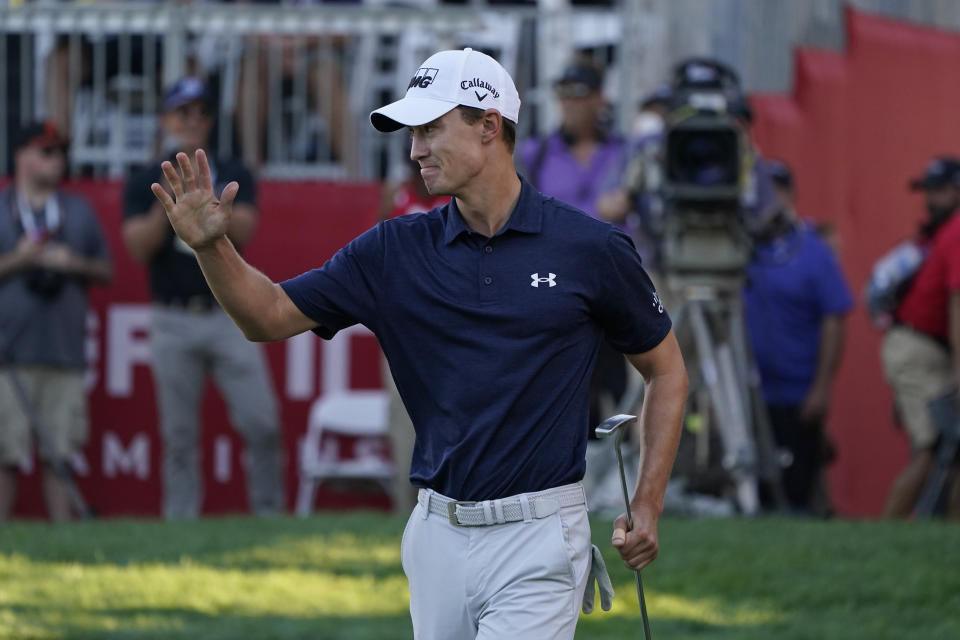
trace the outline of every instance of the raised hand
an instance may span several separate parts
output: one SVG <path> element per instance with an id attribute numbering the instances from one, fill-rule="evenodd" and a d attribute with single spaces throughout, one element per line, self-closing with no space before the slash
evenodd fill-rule
<path id="1" fill-rule="evenodd" d="M 195 152 L 195 165 L 183 151 L 175 156 L 180 172 L 168 161 L 162 162 L 161 169 L 173 193 L 173 197 L 158 183 L 151 184 L 151 190 L 163 206 L 176 234 L 195 252 L 213 244 L 219 238 L 226 235 L 229 225 L 233 201 L 239 188 L 238 182 L 231 182 L 226 186 L 218 199 L 214 193 L 209 166 L 205 153 L 201 148 Z"/>

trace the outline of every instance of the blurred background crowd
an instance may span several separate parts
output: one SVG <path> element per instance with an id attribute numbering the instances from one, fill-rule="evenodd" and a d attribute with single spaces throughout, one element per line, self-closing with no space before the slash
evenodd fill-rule
<path id="1" fill-rule="evenodd" d="M 187 519 L 219 509 L 204 497 L 204 484 L 229 484 L 230 465 L 241 459 L 249 510 L 261 515 L 313 509 L 318 481 L 331 477 L 378 479 L 399 511 L 413 505 L 406 474 L 413 432 L 383 366 L 383 391 L 350 393 L 350 359 L 324 361 L 321 384 L 293 392 L 294 363 L 314 363 L 288 348 L 284 365 L 245 340 L 216 305 L 188 248 L 178 242 L 149 190 L 162 161 L 178 151 L 209 150 L 217 189 L 234 179 L 241 184 L 230 238 L 243 250 L 296 254 L 297 272 L 317 265 L 330 254 L 286 245 L 288 235 L 350 237 L 376 221 L 444 204 L 426 192 L 407 156 L 408 137 L 378 135 L 366 122 L 370 110 L 400 97 L 418 63 L 436 50 L 469 46 L 495 56 L 512 72 L 522 98 L 516 168 L 539 189 L 624 229 L 634 240 L 677 328 L 694 384 L 668 508 L 694 515 L 776 512 L 803 515 L 960 515 L 954 426 L 960 338 L 960 129 L 933 116 L 960 106 L 960 95 L 934 84 L 905 119 L 882 121 L 885 128 L 918 127 L 911 146 L 884 151 L 899 160 L 891 188 L 907 206 L 885 218 L 898 221 L 883 232 L 855 222 L 863 204 L 834 206 L 872 188 L 847 168 L 844 144 L 812 150 L 801 141 L 804 117 L 822 135 L 839 139 L 852 115 L 836 107 L 817 111 L 817 82 L 843 97 L 841 51 L 857 56 L 856 37 L 915 41 L 936 26 L 939 47 L 960 53 L 960 6 L 950 2 L 814 0 L 810 2 L 625 0 L 250 2 L 8 2 L 0 4 L 0 176 L 0 304 L 0 519 L 40 508 L 17 496 L 18 480 L 37 451 L 46 514 L 57 521 L 98 509 Z M 150 367 L 153 416 L 107 398 L 123 396 L 106 371 L 89 376 L 123 344 L 90 345 L 91 325 L 115 319 L 131 302 L 143 304 L 149 338 L 139 358 Z M 603 348 L 594 374 L 591 422 L 636 409 L 643 388 L 617 352 Z M 592 509 L 616 508 L 619 487 L 607 449 L 590 447 L 587 482 Z M 158 468 L 150 499 L 110 507 L 110 460 L 142 482 Z M 215 383 L 232 433 L 226 440 L 201 437 L 211 413 L 203 407 L 206 379 Z M 157 444 L 138 459 L 137 428 L 120 428 L 126 410 Z M 94 294 L 91 314 L 85 287 L 117 279 L 119 294 Z M 323 430 L 340 430 L 353 451 L 346 455 Z M 389 433 L 392 456 L 365 446 Z M 835 67 L 797 49 L 833 51 Z M 806 105 L 795 81 L 812 86 Z M 798 99 L 785 106 L 783 95 L 796 88 Z M 834 166 L 826 180 L 814 166 Z M 957 85 L 951 68 L 941 82 Z"/>

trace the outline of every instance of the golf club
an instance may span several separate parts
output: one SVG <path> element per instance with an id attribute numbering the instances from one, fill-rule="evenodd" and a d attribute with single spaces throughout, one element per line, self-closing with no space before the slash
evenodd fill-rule
<path id="1" fill-rule="evenodd" d="M 615 445 L 626 512 L 627 526 L 628 531 L 633 529 L 633 524 L 629 497 L 621 448 L 621 444 L 626 432 L 625 427 L 637 422 L 637 416 L 625 414 L 618 414 L 605 420 L 596 428 L 595 433 L 598 438 L 607 438 L 616 434 Z M 634 570 L 638 599 L 640 606 L 645 640 L 652 640 L 646 608 L 641 576 L 639 570 Z"/>

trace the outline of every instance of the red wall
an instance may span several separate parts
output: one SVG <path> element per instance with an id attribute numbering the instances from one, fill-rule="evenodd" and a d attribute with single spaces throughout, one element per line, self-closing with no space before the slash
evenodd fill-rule
<path id="1" fill-rule="evenodd" d="M 913 232 L 924 214 L 922 197 L 907 191 L 907 179 L 922 172 L 932 154 L 960 152 L 960 35 L 905 24 L 850 9 L 847 13 L 848 49 L 845 53 L 810 50 L 798 50 L 793 95 L 755 95 L 755 136 L 765 155 L 786 160 L 795 170 L 801 214 L 817 219 L 834 221 L 840 233 L 842 261 L 851 285 L 859 299 L 873 262 L 897 241 Z M 909 457 L 907 438 L 893 427 L 890 392 L 883 378 L 879 357 L 880 333 L 873 328 L 861 303 L 849 321 L 847 348 L 835 388 L 830 427 L 838 442 L 839 458 L 829 477 L 840 513 L 855 515 L 878 515 L 891 480 Z"/>

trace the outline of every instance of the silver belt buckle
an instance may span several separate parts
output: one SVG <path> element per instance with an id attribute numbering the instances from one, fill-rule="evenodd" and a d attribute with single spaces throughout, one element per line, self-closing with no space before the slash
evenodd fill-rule
<path id="1" fill-rule="evenodd" d="M 456 507 L 459 505 L 466 506 L 472 506 L 477 504 L 476 502 L 468 501 L 452 501 L 447 504 L 448 518 L 450 523 L 454 526 L 468 527 L 469 526 L 480 526 L 478 525 L 464 524 L 459 522 L 456 511 Z"/>

